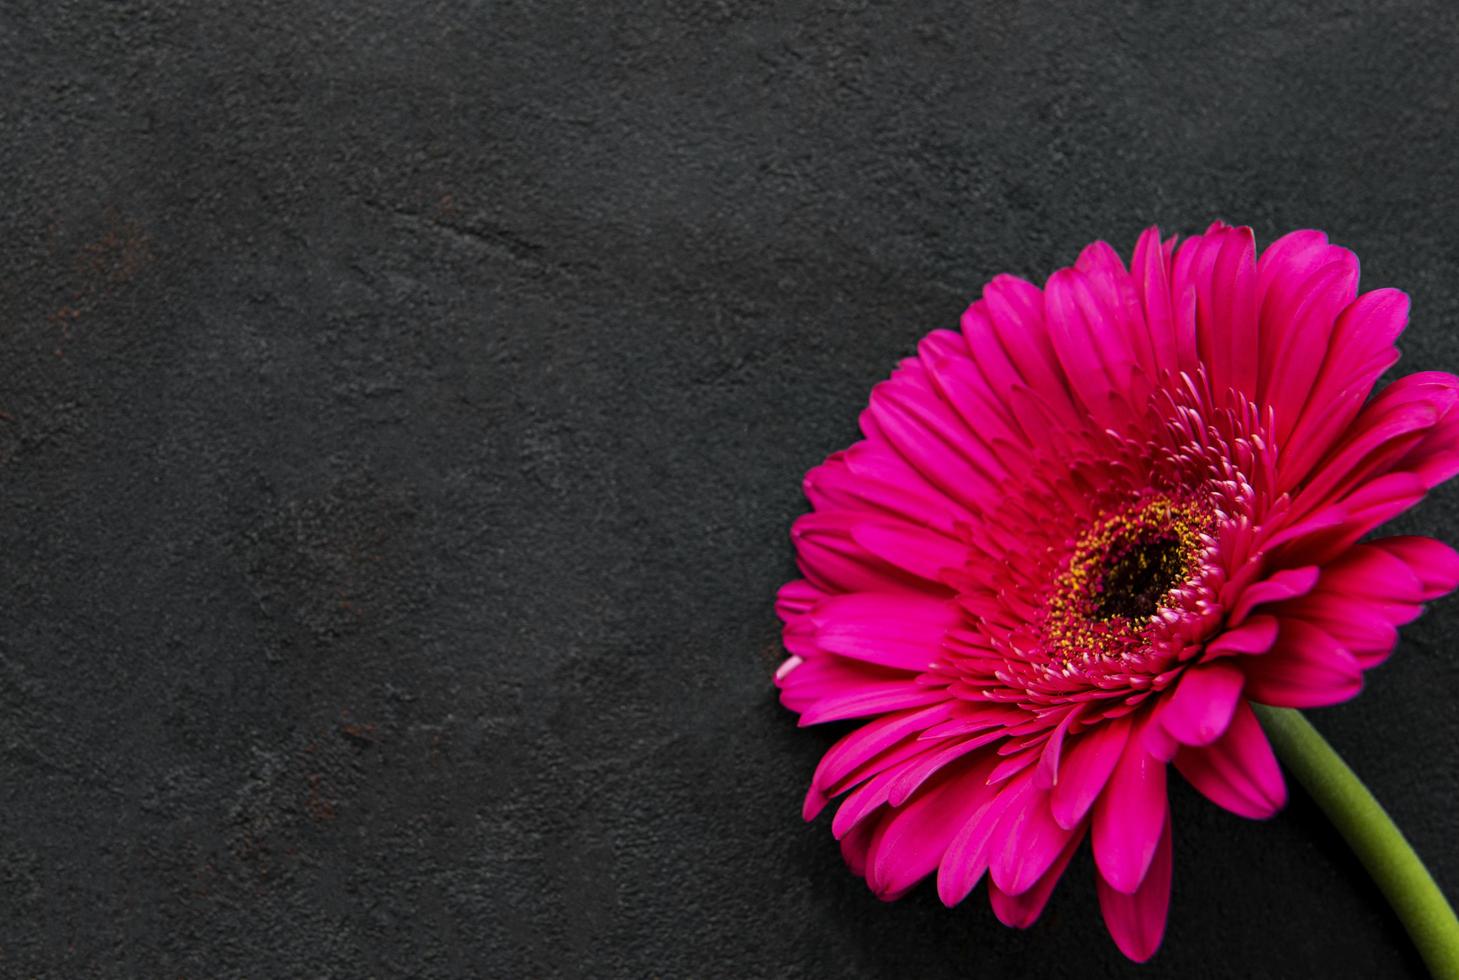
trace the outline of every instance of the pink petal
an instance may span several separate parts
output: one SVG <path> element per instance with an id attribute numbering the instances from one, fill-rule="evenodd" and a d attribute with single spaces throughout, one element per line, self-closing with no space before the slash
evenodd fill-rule
<path id="1" fill-rule="evenodd" d="M 1041 750 L 1037 746 L 1012 754 L 1002 760 L 994 769 L 989 778 L 990 783 L 997 783 L 1011 778 L 1016 775 L 1024 774 L 1026 770 L 1036 762 Z"/>
<path id="2" fill-rule="evenodd" d="M 813 784 L 808 788 L 806 796 L 803 802 L 802 815 L 803 820 L 807 822 L 814 820 L 829 802 L 829 798 Z"/>
<path id="3" fill-rule="evenodd" d="M 996 393 L 1027 384 L 1027 380 L 1006 351 L 992 320 L 986 303 L 981 301 L 973 303 L 961 318 L 965 353 L 961 359 L 950 353 L 932 364 L 934 377 L 943 377 L 950 381 L 962 380 L 963 384 L 940 386 L 953 405 L 959 404 L 952 394 L 952 388 L 959 387 L 989 388 Z M 976 419 L 964 413 L 964 418 L 971 426 Z M 971 362 L 971 370 L 957 362 L 964 360 Z M 959 378 L 949 377 L 955 371 Z"/>
<path id="4" fill-rule="evenodd" d="M 874 421 L 875 433 L 932 486 L 961 504 L 975 509 L 995 495 L 995 486 L 986 474 L 979 471 L 958 450 L 963 428 L 960 422 L 951 422 L 935 413 L 925 401 L 908 399 L 907 384 L 896 377 L 880 384 L 873 390 L 867 416 Z"/>
<path id="5" fill-rule="evenodd" d="M 1125 338 L 1143 375 L 1151 380 L 1157 376 L 1152 342 L 1145 325 L 1140 299 L 1133 280 L 1116 251 L 1107 243 L 1099 241 L 1085 247 L 1074 267 L 1084 275 L 1092 300 L 1117 327 L 1118 332 Z"/>
<path id="6" fill-rule="evenodd" d="M 1273 337 L 1263 331 L 1263 342 L 1284 339 L 1295 331 L 1290 330 L 1291 313 L 1311 290 L 1313 276 L 1333 263 L 1346 264 L 1351 270 L 1352 288 L 1356 289 L 1358 268 L 1356 256 L 1346 249 L 1329 245 L 1326 233 L 1315 230 L 1296 230 L 1278 238 L 1262 251 L 1258 263 L 1258 288 L 1262 298 L 1262 315 L 1264 322 L 1271 324 Z M 1316 337 L 1298 331 L 1297 338 L 1311 342 L 1321 339 L 1325 344 L 1326 336 Z M 1353 298 L 1353 292 L 1340 304 L 1339 309 Z"/>
<path id="7" fill-rule="evenodd" d="M 968 344 L 963 337 L 955 335 L 958 353 L 930 350 L 924 340 L 922 358 L 928 369 L 929 379 L 939 394 L 952 407 L 969 431 L 975 433 L 1004 470 L 1021 466 L 1028 453 L 1023 428 L 1003 393 L 1024 384 L 1016 371 L 1008 362 L 996 340 L 973 352 L 976 360 L 970 357 Z M 990 374 L 998 380 L 987 380 Z"/>
<path id="8" fill-rule="evenodd" d="M 1108 420 L 1110 406 L 1114 397 L 1126 387 L 1135 358 L 1128 344 L 1090 297 L 1083 275 L 1074 269 L 1061 269 L 1050 277 L 1045 290 L 1046 316 L 1051 338 L 1066 380 L 1088 412 L 1096 419 Z"/>
<path id="9" fill-rule="evenodd" d="M 1408 472 L 1393 472 L 1375 479 L 1359 488 L 1341 502 L 1314 516 L 1313 521 L 1326 525 L 1303 537 L 1292 540 L 1282 547 L 1282 560 L 1322 565 L 1330 564 L 1349 552 L 1360 539 L 1371 530 L 1405 511 L 1423 499 L 1427 487 L 1419 475 Z M 1333 522 L 1328 516 L 1328 512 L 1335 512 L 1338 518 Z"/>
<path id="10" fill-rule="evenodd" d="M 804 712 L 825 699 L 854 697 L 874 692 L 909 690 L 924 686 L 916 684 L 915 678 L 905 673 L 824 654 L 812 647 L 812 652 L 803 657 L 791 658 L 800 662 L 792 667 L 789 660 L 776 675 L 775 682 L 780 689 L 782 702 L 793 711 Z M 787 646 L 800 644 L 787 635 Z"/>
<path id="11" fill-rule="evenodd" d="M 905 518 L 936 527 L 947 526 L 939 522 L 966 520 L 972 515 L 965 505 L 935 487 L 883 441 L 862 439 L 840 454 L 845 466 L 845 477 L 832 484 L 817 480 L 825 491 L 849 492 L 853 489 L 865 493 L 869 487 L 885 486 L 889 493 L 881 495 L 879 503 L 884 503 L 890 494 L 897 501 L 893 508 Z"/>
<path id="12" fill-rule="evenodd" d="M 805 494 L 816 511 L 851 511 L 853 517 L 899 520 L 947 534 L 956 523 L 971 517 L 967 510 L 936 491 L 914 475 L 887 447 L 868 444 L 864 441 L 850 449 L 833 455 L 808 473 L 804 481 Z"/>
<path id="13" fill-rule="evenodd" d="M 1328 506 L 1293 523 L 1287 524 L 1269 535 L 1263 532 L 1262 545 L 1268 554 L 1279 553 L 1278 549 L 1288 545 L 1296 549 L 1300 549 L 1305 539 L 1319 537 L 1335 528 L 1341 528 L 1346 516 L 1340 507 Z"/>
<path id="14" fill-rule="evenodd" d="M 927 730 L 921 737 L 926 738 L 945 738 L 957 735 L 965 735 L 994 728 L 1001 728 L 1015 723 L 1025 717 L 1027 713 L 1016 705 L 992 704 L 970 704 L 964 701 L 960 701 L 955 704 L 953 716 L 946 721 Z"/>
<path id="15" fill-rule="evenodd" d="M 851 527 L 851 538 L 869 553 L 892 565 L 932 582 L 941 582 L 944 569 L 960 567 L 967 559 L 968 549 L 963 542 L 935 531 L 898 521 L 883 521 L 863 520 Z"/>
<path id="16" fill-rule="evenodd" d="M 1194 377 L 1202 371 L 1203 367 L 1197 347 L 1197 313 L 1198 303 L 1196 286 L 1190 281 L 1189 271 L 1199 253 L 1194 251 L 1187 253 L 1184 246 L 1192 240 L 1187 239 L 1169 266 L 1172 282 L 1172 315 L 1175 331 L 1177 361 L 1181 376 Z"/>
<path id="17" fill-rule="evenodd" d="M 807 613 L 826 596 L 823 592 L 804 580 L 799 579 L 792 581 L 781 587 L 777 595 L 776 610 L 780 619 L 787 623 Z"/>
<path id="18" fill-rule="evenodd" d="M 1454 474 L 1459 456 L 1455 446 L 1459 436 L 1459 415 L 1452 411 L 1459 402 L 1459 379 L 1443 373 L 1426 373 L 1401 377 L 1369 402 L 1311 472 L 1294 502 L 1294 512 L 1300 515 L 1317 509 L 1328 502 L 1338 501 L 1376 477 L 1391 472 L 1413 472 L 1428 487 Z"/>
<path id="19" fill-rule="evenodd" d="M 840 840 L 842 856 L 852 873 L 860 877 L 865 877 L 867 856 L 873 837 L 881 825 L 876 821 L 868 821 Z"/>
<path id="20" fill-rule="evenodd" d="M 1009 807 L 1018 802 L 1019 795 L 1028 785 L 1026 781 L 1017 781 L 1011 786 L 999 785 L 986 787 L 994 794 L 985 799 L 966 821 L 946 849 L 938 871 L 937 888 L 941 902 L 950 907 L 963 900 L 986 871 L 994 840 L 993 831 Z"/>
<path id="21" fill-rule="evenodd" d="M 837 809 L 832 822 L 832 831 L 834 838 L 841 839 L 854 832 L 875 814 L 884 812 L 890 785 L 896 778 L 900 770 L 895 766 L 888 766 L 881 769 L 849 793 Z"/>
<path id="22" fill-rule="evenodd" d="M 1394 469 L 1415 473 L 1427 487 L 1432 487 L 1459 474 L 1459 399 L 1454 398 L 1459 392 L 1459 377 L 1439 372 L 1424 372 L 1400 379 L 1389 386 L 1410 385 L 1417 392 L 1428 397 L 1440 412 L 1440 418 L 1419 443 L 1393 464 Z"/>
<path id="23" fill-rule="evenodd" d="M 982 747 L 1003 737 L 1003 732 L 991 731 L 966 739 L 949 740 L 950 744 L 938 746 L 902 766 L 898 777 L 889 788 L 887 801 L 896 807 L 914 793 L 920 786 L 944 767 Z"/>
<path id="24" fill-rule="evenodd" d="M 801 656 L 792 655 L 782 662 L 775 672 L 774 679 L 777 684 L 784 680 L 789 673 L 805 662 Z"/>
<path id="25" fill-rule="evenodd" d="M 1352 654 L 1364 670 L 1370 669 L 1383 661 L 1392 651 L 1398 639 L 1396 624 L 1411 619 L 1410 614 L 1394 618 L 1391 604 L 1375 604 L 1350 594 L 1321 592 L 1306 597 L 1284 609 L 1284 616 L 1305 620 L 1330 634 L 1336 642 Z M 1413 616 L 1422 607 L 1412 606 Z"/>
<path id="26" fill-rule="evenodd" d="M 1136 891 L 1125 892 L 1115 887 L 1100 874 L 1096 878 L 1097 893 L 1106 924 L 1115 943 L 1125 955 L 1135 962 L 1144 962 L 1154 955 L 1162 940 L 1168 912 L 1172 872 L 1172 836 L 1169 818 L 1165 817 L 1149 872 Z"/>
<path id="27" fill-rule="evenodd" d="M 971 425 L 942 392 L 925 360 L 930 350 L 926 342 L 919 346 L 920 357 L 905 361 L 894 375 L 892 384 L 882 386 L 887 400 L 896 404 L 942 439 L 957 455 L 970 464 L 984 478 L 997 482 L 1007 478 L 1008 473 L 987 439 L 990 420 L 980 416 Z M 945 348 L 933 335 L 931 356 L 938 356 L 936 348 Z M 966 355 L 967 347 L 954 335 L 944 332 L 946 336 L 952 337 Z M 962 359 L 961 363 L 972 364 L 970 360 Z"/>
<path id="28" fill-rule="evenodd" d="M 1155 723 L 1145 724 L 1139 730 L 1139 740 L 1145 751 L 1161 762 L 1169 762 L 1180 748 L 1180 743 L 1158 723 L 1158 714 Z"/>
<path id="29" fill-rule="evenodd" d="M 1431 538 L 1419 536 L 1394 536 L 1373 541 L 1372 545 L 1390 553 L 1405 563 L 1420 580 L 1422 587 L 1416 598 L 1422 601 L 1428 601 L 1447 594 L 1459 586 L 1459 552 L 1444 543 Z"/>
<path id="30" fill-rule="evenodd" d="M 829 696 L 818 700 L 815 705 L 802 711 L 798 724 L 802 727 L 834 721 L 880 714 L 905 708 L 922 706 L 946 699 L 946 691 L 939 689 L 931 689 L 912 683 L 869 686 L 853 693 Z"/>
<path id="31" fill-rule="evenodd" d="M 905 739 L 911 737 L 946 718 L 952 713 L 952 702 L 943 702 L 927 708 L 894 713 L 875 720 L 845 735 L 824 755 L 814 774 L 813 785 L 828 790 L 865 763 Z"/>
<path id="32" fill-rule="evenodd" d="M 995 914 L 1003 924 L 1015 928 L 1028 928 L 1037 920 L 1048 901 L 1054 888 L 1085 836 L 1086 830 L 1082 826 L 1070 835 L 1062 851 L 1035 885 L 1020 894 L 1012 895 L 1005 892 L 994 882 L 990 883 L 989 894 L 991 904 Z"/>
<path id="33" fill-rule="evenodd" d="M 1206 658 L 1236 655 L 1255 655 L 1265 653 L 1275 641 L 1278 633 L 1278 620 L 1272 615 L 1258 615 L 1250 618 L 1241 626 L 1228 630 L 1209 643 L 1206 648 Z"/>
<path id="34" fill-rule="evenodd" d="M 1030 283 L 1009 275 L 998 275 L 984 288 L 983 301 L 969 310 L 970 314 L 977 310 L 982 311 L 1011 363 L 1015 365 L 1027 385 L 1047 403 L 1054 416 L 1078 423 L 1081 417 L 1074 409 L 1070 393 L 1057 359 L 1044 320 L 1044 299 L 1042 291 Z M 969 320 L 966 314 L 962 325 L 971 349 L 976 353 L 983 338 L 969 331 Z"/>
<path id="35" fill-rule="evenodd" d="M 1328 595 L 1354 601 L 1370 603 L 1386 614 L 1390 621 L 1396 624 L 1406 623 L 1418 615 L 1422 608 L 1420 604 L 1425 590 L 1423 583 L 1410 565 L 1393 552 L 1373 542 L 1354 546 L 1327 567 L 1313 596 Z M 1289 604 L 1283 610 L 1304 605 L 1299 602 Z"/>
<path id="36" fill-rule="evenodd" d="M 1281 606 L 1281 617 L 1302 619 L 1325 631 L 1366 669 L 1383 661 L 1398 641 L 1397 628 L 1423 612 L 1423 598 L 1448 585 L 1454 570 L 1447 566 L 1453 551 L 1436 541 L 1424 545 L 1428 538 L 1389 538 L 1352 547 L 1325 568 L 1315 590 Z M 1404 554 L 1418 564 L 1418 570 L 1404 559 Z M 1430 576 L 1426 583 L 1417 572 Z M 1390 548 L 1385 541 L 1399 542 Z"/>
<path id="37" fill-rule="evenodd" d="M 1210 237 L 1217 250 L 1209 277 L 1198 285 L 1198 342 L 1206 357 L 1214 392 L 1222 398 L 1229 389 L 1249 399 L 1256 394 L 1256 358 L 1260 347 L 1257 311 L 1257 275 L 1254 239 L 1250 228 L 1230 228 Z"/>
<path id="38" fill-rule="evenodd" d="M 1341 647 L 1331 635 L 1317 626 L 1298 620 L 1283 621 L 1277 642 L 1267 655 L 1246 661 L 1248 697 L 1257 702 L 1288 707 L 1313 707 L 1334 704 L 1354 697 L 1362 688 L 1362 669 L 1351 653 Z"/>
<path id="39" fill-rule="evenodd" d="M 1293 543 L 1291 553 L 1305 560 L 1322 564 L 1347 551 L 1363 536 L 1373 529 L 1407 510 L 1422 500 L 1427 489 L 1422 477 L 1409 472 L 1394 472 L 1378 478 L 1364 485 L 1342 501 L 1343 520 L 1340 524 L 1305 541 Z"/>
<path id="40" fill-rule="evenodd" d="M 1398 461 L 1422 440 L 1426 431 L 1433 428 L 1442 416 L 1435 406 L 1421 402 L 1395 406 L 1374 403 L 1354 423 L 1351 430 L 1329 456 L 1318 464 L 1294 501 L 1294 509 L 1299 513 L 1316 509 L 1329 501 L 1342 499 L 1353 489 L 1377 475 L 1393 471 Z"/>
<path id="41" fill-rule="evenodd" d="M 1206 745 L 1218 738 L 1229 724 L 1244 683 L 1244 676 L 1240 667 L 1228 659 L 1190 668 L 1185 672 L 1172 695 L 1166 697 L 1159 714 L 1160 725 L 1181 743 L 1188 745 Z"/>
<path id="42" fill-rule="evenodd" d="M 1171 291 L 1173 297 L 1180 365 L 1183 371 L 1193 376 L 1202 369 L 1209 351 L 1200 346 L 1201 329 L 1200 324 L 1201 315 L 1199 297 L 1209 278 L 1219 248 L 1213 238 L 1194 236 L 1181 243 L 1175 255 L 1171 273 L 1172 280 Z"/>
<path id="43" fill-rule="evenodd" d="M 852 593 L 830 597 L 821 603 L 811 617 L 816 627 L 815 639 L 818 646 L 828 652 L 873 664 L 909 671 L 924 671 L 942 656 L 942 642 L 948 630 L 961 621 L 961 613 L 956 603 L 932 597 L 903 594 Z"/>
<path id="44" fill-rule="evenodd" d="M 1347 429 L 1380 375 L 1396 360 L 1397 353 L 1392 344 L 1407 323 L 1409 298 L 1399 290 L 1383 289 L 1358 296 L 1339 316 L 1320 372 L 1298 420 L 1281 445 L 1285 448 L 1281 458 L 1279 491 L 1297 486 L 1316 462 L 1328 450 L 1336 436 Z"/>
<path id="45" fill-rule="evenodd" d="M 1077 705 L 1065 713 L 1062 719 L 1051 732 L 1040 755 L 1038 767 L 1034 775 L 1035 783 L 1042 788 L 1049 788 L 1056 783 L 1063 744 L 1069 729 L 1082 713 L 1083 705 Z"/>
<path id="46" fill-rule="evenodd" d="M 1289 278 L 1274 279 L 1263 303 L 1263 326 L 1279 333 L 1276 344 L 1270 348 L 1269 379 L 1263 395 L 1273 404 L 1277 425 L 1276 436 L 1281 446 L 1299 419 L 1323 364 L 1321 356 L 1313 357 L 1313 351 L 1325 351 L 1339 315 L 1355 299 L 1358 279 L 1357 259 L 1348 251 L 1327 246 L 1322 235 L 1323 245 L 1298 257 L 1302 265 L 1314 258 L 1322 264 Z"/>
<path id="47" fill-rule="evenodd" d="M 998 830 L 1003 839 L 1001 847 L 993 854 L 989 870 L 993 882 L 1008 895 L 1016 895 L 1028 891 L 1041 879 L 1063 850 L 1071 834 L 1055 822 L 1050 812 L 1048 791 L 1033 787 L 1020 804 L 1010 808 L 1001 821 Z"/>
<path id="48" fill-rule="evenodd" d="M 1255 607 L 1268 603 L 1280 601 L 1304 594 L 1312 589 L 1319 577 L 1319 570 L 1316 565 L 1282 570 L 1247 588 L 1236 601 L 1227 620 L 1233 626 L 1239 626 L 1245 621 Z"/>
<path id="49" fill-rule="evenodd" d="M 1128 717 L 1102 722 L 1076 738 L 1060 766 L 1051 797 L 1051 812 L 1058 824 L 1069 830 L 1081 821 L 1104 787 L 1124 751 L 1131 725 Z"/>
<path id="50" fill-rule="evenodd" d="M 970 814 L 985 799 L 986 787 L 982 773 L 975 767 L 924 791 L 904 806 L 889 813 L 884 819 L 884 829 L 868 857 L 867 880 L 872 889 L 884 897 L 903 892 L 937 868 L 953 836 L 959 831 Z"/>
<path id="51" fill-rule="evenodd" d="M 1192 786 L 1216 804 L 1238 815 L 1254 819 L 1265 819 L 1280 810 L 1286 803 L 1286 789 L 1278 764 L 1267 739 L 1250 707 L 1243 701 L 1238 707 L 1225 734 L 1209 746 L 1183 748 L 1174 759 L 1174 766 Z"/>
<path id="52" fill-rule="evenodd" d="M 1132 740 L 1126 747 L 1094 809 L 1092 838 L 1096 863 L 1103 878 L 1119 891 L 1133 894 L 1145 878 L 1156 849 L 1168 809 L 1166 794 L 1166 764 L 1150 755 L 1137 740 Z"/>
<path id="53" fill-rule="evenodd" d="M 851 528 L 862 519 L 848 512 L 812 512 L 799 517 L 792 527 L 791 536 L 796 548 L 797 564 L 808 582 L 821 593 L 862 592 L 908 592 L 925 590 L 923 583 L 891 566 L 868 552 L 851 538 Z"/>
<path id="54" fill-rule="evenodd" d="M 1174 376 L 1179 370 L 1176 335 L 1169 279 L 1169 268 L 1162 246 L 1158 227 L 1151 227 L 1140 236 L 1133 254 L 1131 270 L 1142 305 L 1156 367 L 1155 377 L 1165 375 Z"/>

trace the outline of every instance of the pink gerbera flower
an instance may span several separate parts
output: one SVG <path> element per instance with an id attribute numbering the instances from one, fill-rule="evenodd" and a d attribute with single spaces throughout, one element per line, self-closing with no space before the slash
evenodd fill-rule
<path id="1" fill-rule="evenodd" d="M 1163 935 L 1172 873 L 1167 763 L 1213 802 L 1245 817 L 1267 818 L 1285 804 L 1285 783 L 1249 702 L 1305 708 L 1348 700 L 1395 646 L 1396 628 L 1459 583 L 1459 554 L 1429 537 L 1362 538 L 1459 470 L 1459 379 L 1439 372 L 1408 375 L 1367 400 L 1376 380 L 1399 357 L 1393 342 L 1407 323 L 1408 297 L 1389 288 L 1358 295 L 1358 259 L 1314 230 L 1289 233 L 1258 256 L 1250 229 L 1217 225 L 1177 246 L 1152 227 L 1139 238 L 1129 270 L 1109 245 L 1098 241 L 1040 288 L 1009 275 L 995 278 L 962 317 L 961 332 L 937 330 L 873 394 L 860 422 L 864 438 L 808 473 L 804 486 L 813 508 L 792 530 L 802 578 L 779 592 L 788 658 L 776 675 L 783 702 L 806 724 L 862 719 L 819 763 L 805 805 L 807 820 L 841 796 L 832 825 L 847 861 L 879 897 L 893 900 L 933 873 L 943 902 L 959 903 L 987 873 L 992 909 L 1006 925 L 1030 926 L 1082 840 L 1091 839 L 1099 901 L 1114 942 L 1135 961 L 1151 957 Z"/>

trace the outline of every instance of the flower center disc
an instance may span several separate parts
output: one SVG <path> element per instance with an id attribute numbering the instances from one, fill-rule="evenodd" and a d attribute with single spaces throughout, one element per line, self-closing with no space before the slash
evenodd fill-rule
<path id="1" fill-rule="evenodd" d="M 1192 577 L 1205 550 L 1204 532 L 1209 521 L 1193 502 L 1150 495 L 1098 521 L 1077 539 L 1064 570 L 1058 575 L 1046 603 L 1043 627 L 1050 648 L 1061 661 L 1121 660 L 1147 647 L 1147 628 L 1175 590 Z"/>

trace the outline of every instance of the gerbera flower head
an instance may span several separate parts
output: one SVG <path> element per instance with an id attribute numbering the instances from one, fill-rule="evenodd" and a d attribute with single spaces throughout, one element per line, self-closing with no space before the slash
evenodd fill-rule
<path id="1" fill-rule="evenodd" d="M 1031 925 L 1081 841 L 1091 840 L 1099 903 L 1115 943 L 1133 960 L 1151 957 L 1164 933 L 1172 870 L 1168 764 L 1213 802 L 1245 817 L 1266 818 L 1285 804 L 1285 783 L 1249 702 L 1304 708 L 1346 701 L 1395 646 L 1397 628 L 1459 583 L 1459 554 L 1429 537 L 1364 537 L 1459 470 L 1459 378 L 1438 372 L 1407 375 L 1368 399 L 1408 318 L 1408 297 L 1392 288 L 1358 294 L 1358 259 L 1315 230 L 1289 233 L 1258 255 L 1251 230 L 1218 224 L 1177 246 L 1152 227 L 1140 237 L 1128 268 L 1109 245 L 1097 241 L 1041 288 L 1011 276 L 995 277 L 955 330 L 935 330 L 873 393 L 860 421 L 864 438 L 809 472 L 804 485 L 813 508 L 792 529 L 801 578 L 781 588 L 778 606 L 789 656 L 776 675 L 783 703 L 805 724 L 860 720 L 820 761 L 805 803 L 807 820 L 839 797 L 832 827 L 849 865 L 882 899 L 895 899 L 932 874 L 944 903 L 960 903 L 985 875 L 994 914 L 1008 926 Z"/>

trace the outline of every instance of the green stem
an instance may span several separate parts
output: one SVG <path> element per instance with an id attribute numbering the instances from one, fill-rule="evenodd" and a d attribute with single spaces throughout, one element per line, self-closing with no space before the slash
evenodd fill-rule
<path id="1" fill-rule="evenodd" d="M 1252 704 L 1279 757 L 1329 817 L 1376 882 L 1403 923 L 1435 980 L 1459 980 L 1459 920 L 1420 859 L 1376 798 L 1299 711 Z"/>

